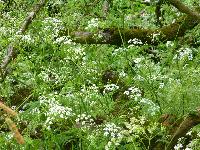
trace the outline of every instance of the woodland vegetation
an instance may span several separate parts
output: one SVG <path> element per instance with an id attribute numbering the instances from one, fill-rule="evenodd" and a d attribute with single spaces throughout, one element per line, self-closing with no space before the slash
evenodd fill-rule
<path id="1" fill-rule="evenodd" d="M 0 125 L 0 149 L 28 149 L 89 150 L 170 150 L 200 150 L 200 80 L 199 76 L 200 72 L 200 4 L 199 0 L 101 0 L 30 0 L 26 1 L 18 0 L 0 0 L 0 56 L 1 60 L 0 73 L 0 106 L 1 110 Z"/>

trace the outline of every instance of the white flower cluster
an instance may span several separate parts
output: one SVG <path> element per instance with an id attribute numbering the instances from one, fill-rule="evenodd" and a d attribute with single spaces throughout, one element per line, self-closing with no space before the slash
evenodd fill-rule
<path id="1" fill-rule="evenodd" d="M 92 92 L 96 93 L 100 92 L 99 91 L 98 85 L 97 87 L 96 84 L 92 84 L 92 85 L 88 87 Z"/>
<path id="2" fill-rule="evenodd" d="M 143 0 L 144 3 L 150 3 L 152 1 L 150 0 Z"/>
<path id="3" fill-rule="evenodd" d="M 119 127 L 118 127 L 113 123 L 107 123 L 105 126 L 104 130 L 103 128 L 104 134 L 104 136 L 111 136 L 113 138 L 121 136 L 122 135 L 118 132 L 122 129 Z"/>
<path id="4" fill-rule="evenodd" d="M 80 60 L 84 60 L 85 58 L 86 53 L 85 52 L 85 48 L 81 46 L 74 46 L 76 47 L 71 47 L 68 49 L 66 49 L 66 52 L 69 54 L 66 56 L 66 60 L 69 60 L 72 61 L 70 60 L 75 61 Z"/>
<path id="5" fill-rule="evenodd" d="M 99 26 L 99 22 L 98 18 L 93 18 L 89 21 L 88 22 L 88 26 L 85 28 L 86 30 L 89 29 L 97 28 Z"/>
<path id="6" fill-rule="evenodd" d="M 130 44 L 138 45 L 142 45 L 143 44 L 141 40 L 136 38 L 132 39 L 131 39 L 127 42 Z"/>
<path id="7" fill-rule="evenodd" d="M 127 75 L 124 71 L 123 69 L 119 74 L 119 77 L 122 78 L 126 77 Z"/>
<path id="8" fill-rule="evenodd" d="M 186 147 L 187 148 L 182 148 L 184 147 L 182 143 L 182 141 L 183 143 L 185 139 L 186 138 L 182 137 L 178 139 L 178 143 L 174 146 L 174 150 L 192 150 L 191 146 L 192 146 L 190 142 Z"/>
<path id="9" fill-rule="evenodd" d="M 125 91 L 124 94 L 130 97 L 131 98 L 137 97 L 141 97 L 142 93 L 140 89 L 135 87 L 129 87 L 131 88 L 127 88 L 129 89 Z"/>
<path id="10" fill-rule="evenodd" d="M 39 98 L 40 106 L 43 106 L 46 110 L 45 115 L 47 118 L 45 122 L 44 127 L 48 128 L 46 129 L 51 129 L 50 125 L 54 123 L 55 122 L 59 121 L 61 119 L 65 119 L 65 120 L 69 118 L 69 117 L 74 115 L 74 113 L 73 113 L 71 108 L 65 107 L 63 106 L 57 101 L 56 100 L 54 96 L 55 95 L 50 95 L 49 97 L 41 96 Z"/>
<path id="11" fill-rule="evenodd" d="M 10 132 L 10 133 L 5 134 L 7 135 L 1 136 L 4 137 L 7 141 L 11 141 L 14 135 L 14 134 Z"/>
<path id="12" fill-rule="evenodd" d="M 84 56 L 85 55 L 84 48 L 82 47 L 77 47 L 73 49 L 75 53 L 75 55 Z"/>
<path id="13" fill-rule="evenodd" d="M 44 29 L 45 32 L 50 32 L 52 35 L 51 34 L 52 38 L 53 40 L 54 38 L 59 36 L 58 35 L 60 31 L 60 30 L 64 29 L 64 27 L 62 21 L 56 18 L 48 17 L 49 18 L 45 18 L 43 22 L 45 26 Z"/>
<path id="14" fill-rule="evenodd" d="M 116 90 L 119 89 L 119 86 L 118 86 L 114 84 L 108 84 L 104 86 L 104 90 L 103 93 L 105 94 L 107 92 L 111 92 Z"/>
<path id="15" fill-rule="evenodd" d="M 146 112 L 152 116 L 156 114 L 158 111 L 159 113 L 160 107 L 150 100 L 146 98 L 143 98 L 142 96 L 142 92 L 139 88 L 133 87 L 129 87 L 131 88 L 127 88 L 129 89 L 125 91 L 124 94 L 128 96 L 128 97 L 132 99 L 133 97 L 135 101 L 142 106 L 142 108 L 146 110 Z"/>
<path id="16" fill-rule="evenodd" d="M 32 36 L 28 34 L 24 35 L 22 34 L 20 30 L 14 33 L 15 35 L 11 38 L 8 39 L 12 41 L 17 41 L 15 40 L 25 42 L 29 44 L 33 43 L 36 41 L 31 37 Z M 5 35 L 6 33 L 9 34 L 12 32 L 6 32 L 5 30 Z M 1 32 L 1 27 L 0 30 Z"/>
<path id="17" fill-rule="evenodd" d="M 188 48 L 182 48 L 177 52 L 179 53 L 175 55 L 173 59 L 176 59 L 181 60 L 186 57 L 189 59 L 187 60 L 192 60 L 193 59 L 193 55 L 192 51 L 193 53 L 192 49 Z"/>
<path id="18" fill-rule="evenodd" d="M 12 33 L 10 29 L 2 26 L 1 28 L 0 26 L 0 34 L 4 36 L 8 35 L 6 34 L 11 34 Z"/>
<path id="19" fill-rule="evenodd" d="M 48 82 L 52 81 L 53 82 L 56 84 L 58 84 L 61 80 L 60 76 L 54 71 L 56 70 L 52 70 L 48 69 L 44 71 L 40 71 L 42 72 L 38 75 L 43 81 Z"/>
<path id="20" fill-rule="evenodd" d="M 154 132 L 157 131 L 159 127 L 160 129 L 160 124 L 158 123 L 150 123 L 149 125 L 145 125 L 147 124 L 145 123 L 149 121 L 143 116 L 139 116 L 138 118 L 134 117 L 130 118 L 130 121 L 124 123 L 126 127 L 126 129 L 122 130 L 121 133 L 128 143 L 129 142 L 135 142 L 136 140 L 141 138 L 141 136 L 145 136 L 143 135 L 149 136 L 147 133 L 147 132 L 151 134 L 150 136 L 153 136 L 151 135 L 156 133 Z M 161 127 L 161 131 L 166 131 L 164 130 L 166 129 Z"/>
<path id="21" fill-rule="evenodd" d="M 159 112 L 160 108 L 159 106 L 152 101 L 146 98 L 142 98 L 139 102 L 139 104 L 145 106 L 147 113 L 151 115 L 152 116 Z"/>
<path id="22" fill-rule="evenodd" d="M 180 143 L 174 146 L 174 150 L 181 150 L 183 147 L 184 146 Z"/>
<path id="23" fill-rule="evenodd" d="M 36 107 L 37 108 L 33 108 L 31 111 L 32 114 L 40 114 L 40 109 Z"/>
<path id="24" fill-rule="evenodd" d="M 56 18 L 48 17 L 49 18 L 45 18 L 43 22 L 45 23 L 49 23 L 56 24 L 62 23 L 62 21 Z"/>
<path id="25" fill-rule="evenodd" d="M 157 39 L 158 41 L 158 37 L 162 34 L 160 32 L 158 33 L 153 33 L 152 36 L 152 42 L 156 41 Z"/>
<path id="26" fill-rule="evenodd" d="M 60 37 L 56 38 L 56 39 L 53 43 L 59 44 L 63 43 L 64 44 L 73 44 L 73 45 L 76 43 L 72 42 L 72 41 L 69 36 L 64 36 Z"/>
<path id="27" fill-rule="evenodd" d="M 134 59 L 133 58 L 134 67 L 138 68 L 143 67 L 143 63 L 142 63 L 144 59 L 143 57 L 139 57 Z"/>
<path id="28" fill-rule="evenodd" d="M 123 139 L 123 135 L 121 133 L 122 128 L 121 128 L 117 126 L 113 123 L 107 123 L 104 128 L 103 130 L 104 132 L 104 136 L 109 137 L 110 139 L 110 140 L 105 146 L 105 150 L 107 150 L 111 149 L 112 146 L 116 146 L 120 145 L 121 140 Z"/>
<path id="29" fill-rule="evenodd" d="M 114 50 L 112 55 L 117 55 L 119 52 L 119 54 L 127 50 L 126 48 L 122 48 L 120 47 Z"/>
<path id="30" fill-rule="evenodd" d="M 21 38 L 22 41 L 29 43 L 34 43 L 34 39 L 30 37 L 32 36 L 29 35 L 22 35 Z"/>
<path id="31" fill-rule="evenodd" d="M 134 98 L 135 101 L 142 106 L 143 110 L 144 108 L 146 112 L 152 116 L 156 114 L 158 111 L 159 113 L 160 107 L 150 100 L 146 98 L 144 98 L 142 97 L 142 93 L 140 89 L 135 87 L 129 87 L 131 88 L 127 88 L 129 89 L 125 91 L 124 94 L 128 96 L 130 98 Z"/>
<path id="32" fill-rule="evenodd" d="M 55 0 L 51 3 L 54 5 L 61 5 L 65 2 L 62 0 Z"/>
<path id="33" fill-rule="evenodd" d="M 91 115 L 88 115 L 84 113 L 82 114 L 77 116 L 77 119 L 75 120 L 77 125 L 81 127 L 90 127 L 94 125 L 95 125 L 94 119 L 93 119 Z"/>
<path id="34" fill-rule="evenodd" d="M 174 45 L 173 41 L 167 41 L 166 45 L 169 49 L 169 47 L 173 47 Z"/>
<path id="35" fill-rule="evenodd" d="M 141 137 L 139 136 L 145 133 L 145 128 L 143 126 L 146 121 L 146 118 L 142 116 L 138 117 L 140 118 L 131 117 L 129 122 L 126 122 L 124 123 L 127 129 L 123 131 L 123 134 L 128 135 L 134 135 L 136 137 Z M 131 141 L 130 139 L 127 141 Z"/>
<path id="36" fill-rule="evenodd" d="M 132 14 L 127 14 L 125 17 L 125 21 L 132 21 L 136 16 Z"/>
<path id="37" fill-rule="evenodd" d="M 165 84 L 166 83 L 161 82 L 160 84 L 159 82 L 159 87 L 160 89 L 164 88 Z"/>
<path id="38" fill-rule="evenodd" d="M 136 138 L 140 138 L 141 135 L 145 134 L 145 130 L 144 125 L 146 122 L 146 118 L 142 116 L 138 118 L 132 117 L 129 122 L 125 122 L 126 129 L 125 129 L 118 127 L 113 123 L 109 123 L 105 125 L 104 132 L 104 136 L 109 137 L 110 139 L 110 140 L 105 146 L 105 150 L 113 149 L 117 146 L 121 144 L 119 143 L 124 139 L 126 139 L 127 142 L 134 142 Z"/>
<path id="39" fill-rule="evenodd" d="M 139 63 L 143 60 L 145 59 L 143 58 L 136 58 L 132 61 L 134 61 L 134 63 L 138 64 Z"/>
<path id="40" fill-rule="evenodd" d="M 141 116 L 137 117 L 132 117 L 128 122 L 124 122 L 124 124 L 126 128 L 122 128 L 117 126 L 113 123 L 109 123 L 105 124 L 105 126 L 103 130 L 104 132 L 104 136 L 110 138 L 110 139 L 106 145 L 105 146 L 105 150 L 115 149 L 118 145 L 119 146 L 121 141 L 124 140 L 131 143 L 136 141 L 138 139 L 145 135 L 148 136 L 147 132 L 151 133 L 149 134 L 153 134 L 160 128 L 160 124 L 158 123 L 150 123 L 147 127 L 146 122 L 148 122 L 148 121 L 145 116 Z M 166 128 L 162 128 L 161 129 L 164 133 L 165 129 Z"/>
<path id="41" fill-rule="evenodd" d="M 196 138 L 192 139 L 192 141 L 190 141 L 188 145 L 186 145 L 185 149 L 183 147 L 185 146 L 183 146 L 186 139 L 187 138 L 183 137 L 179 138 L 177 143 L 174 147 L 175 150 L 192 150 L 198 148 L 199 147 L 200 137 L 200 132 L 198 133 Z M 190 136 L 192 135 L 192 130 L 191 130 L 185 135 Z"/>
<path id="42" fill-rule="evenodd" d="M 162 73 L 162 67 L 158 65 L 160 64 L 156 64 L 153 62 L 149 61 L 145 61 L 141 64 L 140 62 L 140 68 L 146 70 L 146 73 L 143 78 L 143 79 L 147 78 L 146 79 L 156 82 L 161 81 L 165 81 L 169 79 L 168 75 Z M 150 68 L 153 70 L 149 71 L 149 69 Z"/>

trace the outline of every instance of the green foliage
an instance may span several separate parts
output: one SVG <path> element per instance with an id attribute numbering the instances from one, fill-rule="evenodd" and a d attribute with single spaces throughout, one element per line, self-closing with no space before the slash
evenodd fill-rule
<path id="1" fill-rule="evenodd" d="M 157 46 L 143 45 L 136 39 L 130 39 L 129 45 L 124 45 L 120 47 L 108 45 L 83 45 L 73 42 L 69 34 L 73 30 L 79 30 L 96 31 L 100 28 L 117 27 L 124 27 L 155 28 L 155 19 L 154 10 L 155 2 L 148 6 L 139 1 L 117 0 L 113 0 L 113 5 L 107 18 L 104 20 L 101 8 L 103 2 L 101 1 L 91 8 L 92 0 L 50 1 L 44 8 L 30 26 L 25 35 L 21 36 L 16 34 L 22 22 L 27 14 L 23 8 L 29 9 L 35 1 L 27 1 L 27 2 L 16 0 L 16 7 L 7 12 L 1 12 L 0 23 L 0 59 L 7 53 L 4 51 L 9 43 L 14 41 L 18 52 L 17 58 L 14 59 L 9 66 L 8 75 L 3 83 L 0 84 L 0 95 L 6 104 L 16 106 L 16 111 L 19 111 L 19 118 L 16 119 L 18 127 L 24 138 L 26 143 L 19 146 L 13 137 L 2 125 L 0 140 L 0 149 L 89 149 L 94 150 L 111 149 L 131 149 L 139 150 L 148 149 L 153 149 L 152 145 L 156 145 L 158 141 L 165 144 L 170 140 L 167 130 L 158 122 L 160 114 L 172 114 L 181 118 L 191 111 L 196 109 L 200 104 L 199 98 L 200 80 L 199 76 L 200 70 L 199 63 L 200 53 L 199 54 L 200 30 L 199 25 L 184 38 L 193 37 L 195 41 L 195 45 L 190 45 L 190 42 L 182 44 L 179 39 L 165 43 L 161 43 Z M 177 11 L 171 11 L 169 6 L 165 5 L 163 9 L 166 9 L 165 24 L 169 23 L 179 15 Z M 188 148 L 198 149 L 200 134 L 198 127 L 192 132 L 197 132 L 196 137 L 188 144 Z M 113 80 L 109 77 L 106 83 L 102 81 L 103 75 L 106 70 L 110 70 L 116 73 L 117 79 Z M 155 52 L 157 55 L 147 53 L 148 50 Z M 4 3 L 0 3 L 0 9 L 4 7 Z"/>

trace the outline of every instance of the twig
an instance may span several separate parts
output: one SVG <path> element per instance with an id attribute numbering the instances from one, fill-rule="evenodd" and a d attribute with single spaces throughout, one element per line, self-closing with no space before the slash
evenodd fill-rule
<path id="1" fill-rule="evenodd" d="M 14 122 L 8 117 L 4 119 L 6 120 L 5 121 L 9 127 L 9 128 L 11 131 L 12 132 L 13 132 L 15 138 L 19 144 L 24 144 L 25 142 L 23 137 L 20 133 Z"/>
<path id="2" fill-rule="evenodd" d="M 193 10 L 192 10 L 181 2 L 180 0 L 168 0 L 169 3 L 175 7 L 181 12 L 186 14 L 199 20 L 200 22 L 200 14 Z"/>
<path id="3" fill-rule="evenodd" d="M 0 108 L 3 109 L 4 112 L 9 115 L 13 117 L 17 116 L 17 113 L 7 106 L 1 102 L 0 103 Z"/>
<path id="4" fill-rule="evenodd" d="M 32 21 L 36 16 L 36 15 L 45 4 L 46 4 L 47 0 L 42 0 L 37 4 L 35 5 L 33 11 L 29 13 L 29 14 L 26 18 L 19 31 L 19 32 L 24 33 L 28 27 L 31 23 Z"/>
<path id="5" fill-rule="evenodd" d="M 31 23 L 32 21 L 36 16 L 36 15 L 42 7 L 46 4 L 47 0 L 40 0 L 40 2 L 34 6 L 33 11 L 29 13 L 29 14 L 25 19 L 22 25 L 18 31 L 17 33 L 20 34 L 24 34 L 28 27 Z M 2 82 L 3 80 L 4 82 L 5 75 L 6 77 L 5 71 L 8 65 L 11 61 L 17 54 L 16 55 L 16 51 L 14 47 L 14 43 L 10 43 L 8 46 L 7 51 L 7 55 L 4 57 L 0 67 L 1 71 Z"/>

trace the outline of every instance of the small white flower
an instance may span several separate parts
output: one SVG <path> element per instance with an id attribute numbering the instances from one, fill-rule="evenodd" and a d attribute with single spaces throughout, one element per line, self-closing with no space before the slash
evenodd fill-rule
<path id="1" fill-rule="evenodd" d="M 125 77 L 126 75 L 127 74 L 123 71 L 119 73 L 120 78 L 121 77 Z"/>
<path id="2" fill-rule="evenodd" d="M 23 35 L 21 39 L 22 40 L 29 43 L 33 43 L 34 41 L 31 37 L 30 35 Z"/>
<path id="3" fill-rule="evenodd" d="M 163 88 L 164 87 L 164 83 L 160 83 L 159 88 Z"/>
<path id="4" fill-rule="evenodd" d="M 4 137 L 8 140 L 11 140 L 12 139 L 14 135 L 11 133 L 8 134 Z"/>
<path id="5" fill-rule="evenodd" d="M 157 39 L 160 34 L 161 33 L 153 33 L 152 38 L 152 42 L 153 42 Z"/>
<path id="6" fill-rule="evenodd" d="M 145 0 L 142 2 L 146 3 L 150 3 L 152 1 L 150 0 Z"/>
<path id="7" fill-rule="evenodd" d="M 112 144 L 112 142 L 110 140 L 107 144 L 106 146 L 105 144 L 105 150 L 110 150 L 110 148 Z"/>
<path id="8" fill-rule="evenodd" d="M 124 93 L 125 95 L 129 95 L 131 93 L 129 91 L 125 91 Z"/>
<path id="9" fill-rule="evenodd" d="M 190 131 L 185 134 L 187 135 L 191 135 L 192 133 L 192 131 Z"/>
<path id="10" fill-rule="evenodd" d="M 174 44 L 172 41 L 167 41 L 166 45 L 167 47 L 171 47 L 175 45 Z"/>
<path id="11" fill-rule="evenodd" d="M 66 36 L 62 36 L 62 37 L 55 38 L 57 39 L 53 42 L 59 44 L 61 43 L 66 44 L 74 44 L 70 38 Z"/>
<path id="12" fill-rule="evenodd" d="M 77 123 L 81 120 L 78 118 L 74 121 Z"/>
<path id="13" fill-rule="evenodd" d="M 182 48 L 178 51 L 179 53 L 175 55 L 173 59 L 177 59 L 180 60 L 186 57 L 189 59 L 187 60 L 192 60 L 193 58 L 193 56 L 192 49 L 188 48 Z"/>
<path id="14" fill-rule="evenodd" d="M 89 21 L 88 22 L 88 26 L 85 28 L 88 29 L 96 28 L 100 25 L 99 24 L 98 18 L 93 18 Z"/>
<path id="15" fill-rule="evenodd" d="M 130 44 L 139 45 L 143 44 L 141 40 L 136 38 L 132 39 L 131 39 L 127 42 Z"/>
<path id="16" fill-rule="evenodd" d="M 12 106 L 11 109 L 15 110 L 16 108 L 16 106 Z"/>
<path id="17" fill-rule="evenodd" d="M 49 126 L 46 127 L 47 130 L 51 130 L 51 127 Z"/>
<path id="18" fill-rule="evenodd" d="M 200 132 L 198 132 L 197 134 L 197 138 L 198 136 L 200 139 Z"/>
<path id="19" fill-rule="evenodd" d="M 114 84 L 108 84 L 104 86 L 105 88 L 103 92 L 104 93 L 106 93 L 106 91 L 113 91 L 119 89 L 119 86 L 118 86 Z"/>
<path id="20" fill-rule="evenodd" d="M 113 137 L 115 137 L 115 133 L 113 131 L 111 134 L 111 137 L 115 138 Z"/>
<path id="21" fill-rule="evenodd" d="M 110 133 L 106 131 L 105 133 L 104 131 L 104 136 L 108 136 L 109 134 Z"/>
<path id="22" fill-rule="evenodd" d="M 114 50 L 113 55 L 118 55 L 116 54 L 121 53 L 127 50 L 128 49 L 124 48 L 119 47 L 119 48 Z"/>
<path id="23" fill-rule="evenodd" d="M 81 122 L 83 126 L 84 125 L 87 123 L 84 121 Z"/>
<path id="24" fill-rule="evenodd" d="M 142 58 L 136 58 L 132 61 L 134 61 L 134 63 L 138 64 L 144 59 Z"/>
<path id="25" fill-rule="evenodd" d="M 174 148 L 175 150 L 179 150 L 184 146 L 180 143 L 176 145 L 175 144 Z"/>

